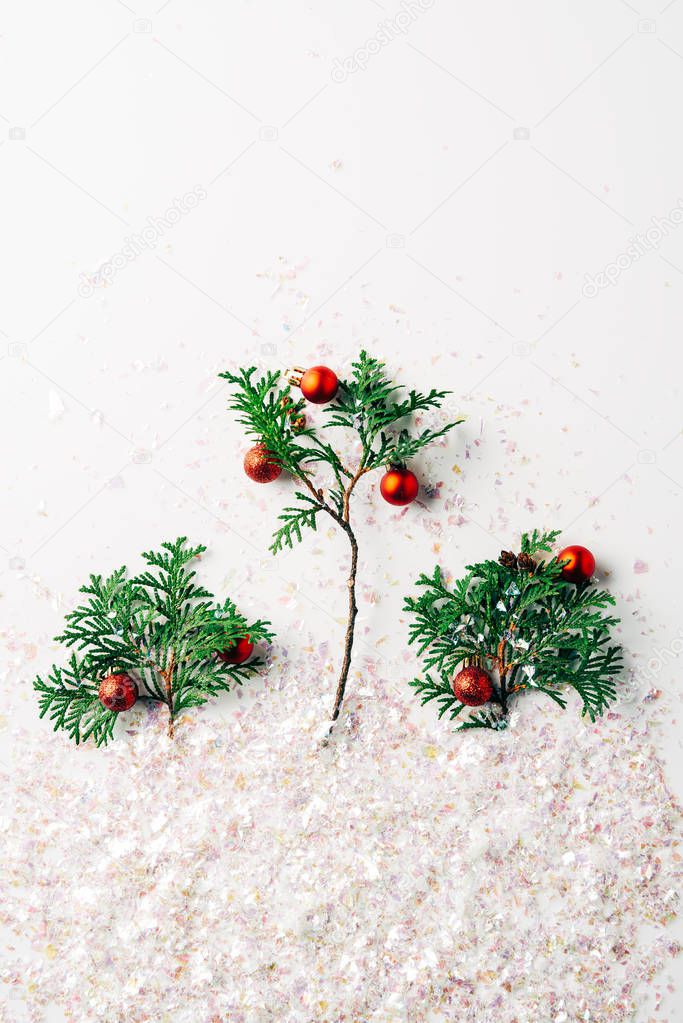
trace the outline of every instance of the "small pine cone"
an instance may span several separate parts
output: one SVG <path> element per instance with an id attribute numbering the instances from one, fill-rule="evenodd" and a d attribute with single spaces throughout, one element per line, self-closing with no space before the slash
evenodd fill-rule
<path id="1" fill-rule="evenodd" d="M 292 430 L 295 432 L 301 432 L 306 426 L 306 419 L 305 415 L 301 415 L 293 418 L 292 421 Z"/>
<path id="2" fill-rule="evenodd" d="M 531 557 L 528 553 L 520 553 L 517 558 L 517 565 L 520 570 L 525 571 L 533 572 L 536 566 L 536 562 Z"/>
<path id="3" fill-rule="evenodd" d="M 499 559 L 500 564 L 507 568 L 513 569 L 517 567 L 517 559 L 514 552 L 502 550 Z"/>
<path id="4" fill-rule="evenodd" d="M 295 414 L 295 403 L 292 397 L 288 395 L 283 395 L 280 400 L 280 406 L 285 412 L 288 417 L 292 418 Z"/>

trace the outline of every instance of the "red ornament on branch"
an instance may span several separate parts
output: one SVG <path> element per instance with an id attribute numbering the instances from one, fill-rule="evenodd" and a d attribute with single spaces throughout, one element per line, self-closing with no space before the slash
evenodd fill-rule
<path id="1" fill-rule="evenodd" d="M 115 673 L 107 676 L 101 681 L 98 694 L 101 703 L 108 710 L 117 713 L 130 709 L 138 699 L 139 691 L 136 683 L 127 673 Z"/>
<path id="2" fill-rule="evenodd" d="M 237 640 L 228 647 L 222 650 L 217 652 L 218 658 L 225 663 L 233 665 L 238 665 L 247 661 L 253 652 L 254 648 L 254 644 L 250 642 L 250 637 L 248 635 Z"/>
<path id="3" fill-rule="evenodd" d="M 390 504 L 396 506 L 404 506 L 410 504 L 417 496 L 419 489 L 419 484 L 416 476 L 412 471 L 404 467 L 391 467 L 380 480 L 380 491 L 383 498 Z"/>
<path id="4" fill-rule="evenodd" d="M 479 706 L 489 702 L 493 693 L 493 688 L 491 678 L 485 670 L 477 666 L 472 665 L 464 668 L 456 675 L 453 681 L 453 692 L 459 702 L 467 706 Z"/>
<path id="5" fill-rule="evenodd" d="M 282 468 L 264 444 L 258 444 L 248 450 L 244 458 L 244 472 L 254 481 L 260 483 L 272 482 L 280 476 Z"/>
<path id="6" fill-rule="evenodd" d="M 320 365 L 305 370 L 300 367 L 295 367 L 289 377 L 289 382 L 300 388 L 305 398 L 313 404 L 323 404 L 332 400 L 337 394 L 339 383 L 336 373 L 328 367 Z"/>
<path id="7" fill-rule="evenodd" d="M 350 568 L 347 581 L 348 607 L 343 652 L 332 713 L 332 722 L 339 717 L 350 672 L 358 608 L 356 594 L 359 557 L 358 542 L 351 520 L 351 507 L 357 485 L 365 475 L 384 466 L 391 467 L 382 484 L 382 496 L 393 505 L 409 504 L 418 494 L 418 480 L 402 464 L 430 443 L 445 436 L 456 423 L 450 422 L 436 429 L 423 428 L 412 432 L 404 423 L 413 412 L 440 408 L 448 392 L 434 389 L 424 394 L 414 391 L 403 402 L 396 399 L 397 388 L 386 374 L 384 363 L 362 350 L 343 381 L 328 366 L 315 366 L 307 370 L 296 367 L 287 370 L 285 387 L 280 372 L 271 370 L 259 376 L 254 366 L 219 374 L 235 388 L 229 405 L 249 434 L 268 444 L 279 457 L 288 477 L 298 484 L 297 504 L 289 503 L 282 509 L 270 548 L 274 554 L 301 541 L 303 529 L 316 530 L 321 517 L 328 516 L 345 535 L 350 547 Z M 357 442 L 355 458 L 340 455 L 329 441 L 326 427 L 343 427 L 354 432 Z M 338 394 L 338 398 L 309 424 L 295 424 L 294 417 L 299 417 L 309 401 L 316 403 L 330 402 Z M 318 484 L 315 469 L 324 463 L 330 472 L 331 487 L 327 490 Z M 301 389 L 294 400 L 294 386 Z"/>
<path id="8" fill-rule="evenodd" d="M 561 575 L 565 581 L 577 584 L 587 582 L 592 578 L 595 570 L 595 559 L 591 551 L 579 545 L 565 547 L 558 556 L 558 562 L 565 562 Z"/>

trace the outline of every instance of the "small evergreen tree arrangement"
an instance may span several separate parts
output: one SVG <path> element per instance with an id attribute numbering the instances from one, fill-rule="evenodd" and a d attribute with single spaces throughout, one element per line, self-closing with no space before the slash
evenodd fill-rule
<path id="1" fill-rule="evenodd" d="M 204 545 L 188 546 L 185 537 L 161 544 L 161 551 L 141 554 L 147 568 L 131 579 L 123 566 L 106 578 L 94 574 L 81 589 L 85 601 L 65 616 L 66 626 L 56 640 L 74 649 L 65 667 L 53 666 L 45 680 L 38 676 L 32 684 L 39 695 L 40 717 L 48 716 L 56 730 L 64 729 L 77 744 L 91 738 L 99 748 L 112 738 L 118 714 L 130 708 L 138 699 L 165 704 L 168 709 L 168 735 L 173 736 L 175 718 L 186 708 L 197 706 L 251 677 L 262 663 L 258 658 L 248 660 L 256 642 L 273 639 L 268 622 L 262 619 L 250 624 L 230 599 L 215 604 L 213 595 L 195 581 L 196 572 L 187 566 L 207 549 Z"/>
<path id="2" fill-rule="evenodd" d="M 393 505 L 407 505 L 418 493 L 418 482 L 405 464 L 421 450 L 450 431 L 457 423 L 411 432 L 405 424 L 413 415 L 439 408 L 448 391 L 431 390 L 427 395 L 411 390 L 406 397 L 396 397 L 402 388 L 392 383 L 385 374 L 385 364 L 361 351 L 348 379 L 340 381 L 330 368 L 319 366 L 284 381 L 278 371 L 270 371 L 256 378 L 256 367 L 219 374 L 235 388 L 229 404 L 248 435 L 257 442 L 245 457 L 245 471 L 254 481 L 270 482 L 284 470 L 302 487 L 294 493 L 297 503 L 283 507 L 270 549 L 275 554 L 301 540 L 303 529 L 316 529 L 318 516 L 322 513 L 331 518 L 347 537 L 350 547 L 350 573 L 348 579 L 348 616 L 341 668 L 332 711 L 333 723 L 339 714 L 350 669 L 356 616 L 356 585 L 359 549 L 351 515 L 351 501 L 357 484 L 366 474 L 387 467 L 380 487 L 383 498 Z M 354 465 L 349 465 L 323 436 L 308 424 L 304 412 L 306 400 L 325 405 L 323 429 L 341 427 L 354 432 L 359 453 Z M 331 472 L 331 484 L 326 492 L 314 480 L 314 469 L 323 462 Z M 301 388 L 303 398 L 292 397 L 290 382 Z"/>
<path id="3" fill-rule="evenodd" d="M 622 666 L 621 648 L 610 644 L 610 630 L 620 620 L 602 612 L 615 603 L 612 595 L 589 584 L 595 560 L 585 548 L 567 548 L 556 558 L 540 562 L 534 555 L 551 552 L 560 531 L 524 533 L 519 555 L 503 550 L 499 559 L 467 566 L 468 574 L 448 589 L 437 566 L 431 576 L 421 574 L 416 584 L 425 590 L 420 596 L 406 598 L 404 609 L 410 614 L 409 643 L 417 643 L 425 673 L 410 683 L 425 704 L 436 700 L 440 717 L 457 718 L 467 708 L 489 705 L 485 710 L 473 711 L 457 730 L 476 728 L 504 729 L 511 698 L 530 688 L 544 693 L 563 708 L 567 705 L 560 688 L 568 685 L 575 689 L 582 701 L 582 713 L 594 721 L 616 697 L 616 678 Z M 590 566 L 588 576 L 580 568 L 582 556 Z"/>

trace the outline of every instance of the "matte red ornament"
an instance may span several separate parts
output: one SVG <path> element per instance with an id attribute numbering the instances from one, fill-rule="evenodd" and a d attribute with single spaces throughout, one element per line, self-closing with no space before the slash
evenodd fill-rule
<path id="1" fill-rule="evenodd" d="M 98 694 L 101 703 L 108 710 L 118 713 L 130 709 L 138 699 L 139 691 L 136 683 L 127 673 L 115 673 L 107 676 L 101 681 Z"/>
<path id="2" fill-rule="evenodd" d="M 485 670 L 477 666 L 467 666 L 456 675 L 453 681 L 453 692 L 458 701 L 467 706 L 480 706 L 490 701 L 493 691 L 492 680 Z"/>
<path id="3" fill-rule="evenodd" d="M 252 655 L 254 648 L 254 644 L 250 642 L 249 634 L 239 639 L 228 647 L 222 650 L 217 652 L 218 658 L 225 663 L 236 665 L 244 663 Z"/>
<path id="4" fill-rule="evenodd" d="M 558 561 L 566 563 L 562 570 L 561 576 L 566 581 L 578 584 L 589 581 L 593 576 L 595 569 L 595 559 L 591 551 L 582 546 L 576 545 L 564 548 L 558 556 Z"/>
<path id="5" fill-rule="evenodd" d="M 254 482 L 265 483 L 271 482 L 278 478 L 283 469 L 265 445 L 258 444 L 248 450 L 244 458 L 244 471 Z"/>
<path id="6" fill-rule="evenodd" d="M 320 365 L 311 368 L 303 373 L 299 385 L 304 397 L 309 401 L 316 404 L 323 404 L 332 400 L 337 394 L 339 383 L 336 373 L 328 367 Z"/>
<path id="7" fill-rule="evenodd" d="M 413 472 L 406 468 L 391 468 L 382 478 L 380 482 L 380 491 L 384 499 L 390 504 L 397 506 L 403 506 L 412 502 L 417 496 L 419 489 L 419 484 L 417 478 Z"/>

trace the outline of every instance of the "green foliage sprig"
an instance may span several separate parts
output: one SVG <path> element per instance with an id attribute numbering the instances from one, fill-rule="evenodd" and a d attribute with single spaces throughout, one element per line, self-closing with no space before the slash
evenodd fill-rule
<path id="1" fill-rule="evenodd" d="M 348 380 L 340 380 L 337 397 L 321 410 L 328 417 L 322 428 L 342 427 L 355 431 L 360 441 L 361 456 L 353 469 L 346 466 L 337 451 L 310 426 L 297 430 L 293 424 L 306 405 L 305 400 L 292 398 L 290 383 L 282 380 L 280 371 L 269 371 L 255 380 L 256 367 L 245 368 L 236 374 L 227 371 L 218 375 L 236 388 L 228 406 L 235 412 L 247 435 L 264 445 L 283 469 L 310 489 L 310 495 L 295 494 L 299 505 L 284 509 L 270 549 L 274 553 L 302 539 L 301 527 L 316 529 L 316 513 L 327 509 L 320 492 L 311 484 L 315 463 L 326 463 L 332 470 L 334 481 L 328 493 L 329 506 L 339 521 L 344 515 L 345 491 L 363 475 L 384 465 L 402 464 L 463 420 L 451 422 L 436 430 L 428 429 L 413 433 L 406 427 L 396 425 L 418 412 L 440 408 L 443 400 L 450 392 L 431 390 L 427 395 L 411 390 L 406 398 L 397 401 L 396 393 L 404 389 L 390 382 L 385 373 L 385 364 L 361 351 Z"/>
<path id="2" fill-rule="evenodd" d="M 540 691 L 564 708 L 567 702 L 561 688 L 571 686 L 582 700 L 582 713 L 594 721 L 616 697 L 616 679 L 622 667 L 621 649 L 610 643 L 610 631 L 620 620 L 603 612 L 616 602 L 610 594 L 587 583 L 576 585 L 562 580 L 562 564 L 555 559 L 534 562 L 533 555 L 551 553 L 560 531 L 534 532 L 522 537 L 521 554 L 511 566 L 492 560 L 467 566 L 468 575 L 454 582 L 452 589 L 445 585 L 438 566 L 431 576 L 422 574 L 416 582 L 424 591 L 417 597 L 407 597 L 404 609 L 410 614 L 409 643 L 416 644 L 423 661 L 423 674 L 410 683 L 425 704 L 436 700 L 440 717 L 458 718 L 466 708 L 453 694 L 453 677 L 464 664 L 477 664 L 493 675 L 494 689 L 491 706 L 471 713 L 458 730 L 477 727 L 504 728 L 511 696 L 530 689 Z"/>
<path id="3" fill-rule="evenodd" d="M 185 537 L 161 545 L 161 551 L 142 553 L 146 568 L 131 579 L 123 566 L 107 577 L 93 574 L 80 591 L 86 599 L 65 617 L 65 629 L 55 639 L 73 650 L 65 667 L 53 666 L 45 679 L 37 677 L 32 685 L 39 695 L 40 717 L 48 716 L 56 730 L 64 729 L 77 744 L 91 738 L 97 746 L 106 745 L 113 735 L 118 714 L 105 708 L 99 700 L 100 680 L 112 673 L 127 673 L 137 682 L 141 699 L 166 704 L 169 715 L 169 734 L 173 735 L 173 723 L 178 714 L 240 684 L 256 672 L 263 662 L 257 657 L 238 665 L 223 662 L 215 654 L 248 635 L 252 644 L 273 639 L 269 621 L 260 620 L 250 624 L 229 598 L 218 604 L 210 592 L 195 581 L 196 573 L 189 565 L 207 549 L 204 545 L 188 546 Z"/>
<path id="4" fill-rule="evenodd" d="M 388 380 L 384 363 L 361 351 L 348 379 L 340 380 L 336 398 L 323 407 L 323 430 L 339 427 L 353 431 L 358 438 L 360 453 L 355 465 L 349 467 L 321 432 L 309 425 L 297 430 L 295 424 L 306 404 L 302 398 L 293 398 L 289 384 L 275 370 L 258 377 L 256 367 L 220 374 L 234 389 L 228 404 L 249 437 L 267 448 L 271 456 L 302 487 L 294 493 L 297 503 L 282 508 L 270 548 L 273 554 L 302 541 L 304 530 L 316 530 L 318 514 L 325 512 L 345 532 L 351 545 L 351 573 L 349 577 L 349 614 L 344 655 L 332 717 L 338 717 L 349 669 L 356 612 L 355 591 L 358 546 L 351 522 L 350 501 L 356 485 L 363 476 L 385 465 L 402 465 L 428 445 L 446 435 L 461 419 L 434 429 L 411 430 L 407 421 L 417 413 L 439 409 L 449 392 L 431 389 L 426 395 L 411 389 L 406 396 L 398 397 L 404 389 Z M 314 472 L 322 462 L 331 472 L 330 484 L 326 492 L 314 483 Z"/>

